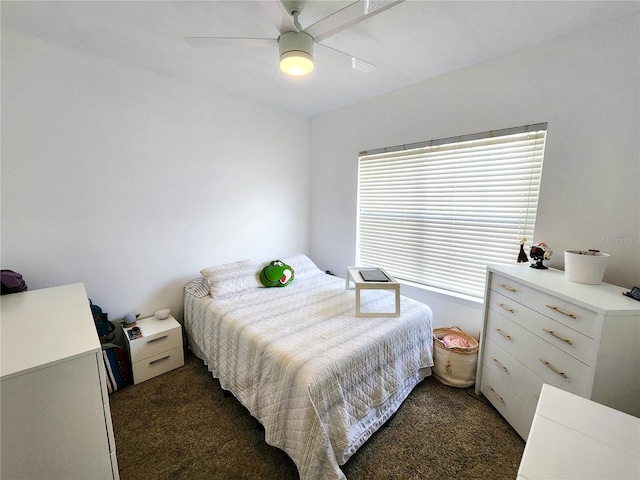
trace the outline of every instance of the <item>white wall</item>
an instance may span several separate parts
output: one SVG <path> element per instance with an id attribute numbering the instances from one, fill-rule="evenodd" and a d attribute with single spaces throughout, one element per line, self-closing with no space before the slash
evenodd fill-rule
<path id="1" fill-rule="evenodd" d="M 311 119 L 311 257 L 324 267 L 340 273 L 355 260 L 357 153 L 362 150 L 548 121 L 548 132 L 535 241 L 546 241 L 555 252 L 548 265 L 563 269 L 563 250 L 597 248 L 612 255 L 604 281 L 628 287 L 640 284 L 640 97 L 640 53 L 639 16 L 635 15 L 602 27 L 574 33 L 547 44 L 515 53 Z M 477 335 L 481 318 L 480 306 L 403 286 L 402 292 L 430 304 L 434 310 L 436 326 L 458 325 Z M 514 245 L 514 261 L 519 246 Z"/>
<path id="2" fill-rule="evenodd" d="M 169 306 L 178 317 L 182 312 L 182 286 L 207 266 L 250 257 L 260 260 L 308 250 L 309 123 L 306 119 L 234 99 L 140 69 L 124 66 L 103 58 L 87 56 L 56 45 L 2 30 L 2 267 L 22 272 L 30 289 L 84 281 L 89 296 L 116 320 L 129 311 L 149 316 L 156 309 Z"/>

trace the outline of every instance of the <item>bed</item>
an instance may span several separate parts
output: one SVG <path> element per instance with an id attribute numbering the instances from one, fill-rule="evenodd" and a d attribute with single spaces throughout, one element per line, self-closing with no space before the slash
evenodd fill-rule
<path id="1" fill-rule="evenodd" d="M 202 277 L 187 283 L 184 292 L 184 324 L 191 350 L 205 362 L 214 377 L 218 378 L 223 389 L 230 391 L 264 427 L 266 442 L 285 451 L 297 466 L 301 480 L 325 480 L 346 478 L 340 468 L 361 445 L 396 411 L 414 387 L 431 372 L 433 364 L 432 313 L 427 305 L 401 296 L 401 317 L 356 318 L 355 313 L 355 295 L 353 290 L 345 290 L 345 279 L 323 273 L 306 255 L 296 255 L 280 259 L 295 270 L 294 280 L 283 288 L 263 288 L 257 279 L 262 264 L 247 260 L 202 269 Z M 394 299 L 390 292 L 374 291 L 362 298 L 362 308 L 374 311 L 393 311 Z"/>

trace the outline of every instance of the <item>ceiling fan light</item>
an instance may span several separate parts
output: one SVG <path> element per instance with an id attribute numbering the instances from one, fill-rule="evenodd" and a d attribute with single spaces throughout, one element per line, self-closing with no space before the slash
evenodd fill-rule
<path id="1" fill-rule="evenodd" d="M 312 56 L 305 52 L 299 51 L 290 51 L 281 55 L 280 64 L 280 69 L 285 73 L 292 76 L 302 76 L 307 75 L 313 71 L 314 65 Z"/>
<path id="2" fill-rule="evenodd" d="M 280 57 L 280 68 L 284 73 L 294 76 L 303 76 L 309 74 L 314 69 L 313 58 L 313 50 L 314 42 L 312 37 L 304 32 L 292 32 L 284 32 L 278 40 Z"/>

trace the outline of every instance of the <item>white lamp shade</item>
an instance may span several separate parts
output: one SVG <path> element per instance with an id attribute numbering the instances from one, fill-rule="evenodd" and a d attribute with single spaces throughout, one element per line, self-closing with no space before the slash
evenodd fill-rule
<path id="1" fill-rule="evenodd" d="M 313 61 L 311 56 L 304 52 L 298 51 L 291 51 L 281 55 L 280 65 L 280 69 L 285 73 L 292 76 L 303 76 L 312 72 L 314 67 Z"/>
<path id="2" fill-rule="evenodd" d="M 313 60 L 313 38 L 304 32 L 284 32 L 278 40 L 280 53 L 280 68 L 284 73 L 294 76 L 303 76 L 312 72 L 314 67 Z"/>

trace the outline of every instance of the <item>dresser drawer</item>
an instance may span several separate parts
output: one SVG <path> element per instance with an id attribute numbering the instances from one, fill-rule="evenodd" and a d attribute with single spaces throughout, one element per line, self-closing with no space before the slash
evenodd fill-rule
<path id="1" fill-rule="evenodd" d="M 493 275 L 491 281 L 491 290 L 507 297 L 544 315 L 591 338 L 595 338 L 597 334 L 596 328 L 597 324 L 597 313 L 527 286 L 499 275 Z"/>
<path id="2" fill-rule="evenodd" d="M 484 370 L 488 369 L 492 370 L 493 374 L 498 378 L 532 409 L 535 410 L 544 381 L 523 364 L 495 343 L 491 339 L 487 338 L 485 342 L 484 363 Z"/>
<path id="3" fill-rule="evenodd" d="M 546 383 L 580 395 L 588 395 L 591 388 L 591 372 L 588 366 L 580 362 L 566 353 L 538 337 L 526 329 L 492 309 L 489 309 L 486 335 L 502 348 L 528 367 Z"/>
<path id="4" fill-rule="evenodd" d="M 489 307 L 508 318 L 512 320 L 541 338 L 586 364 L 591 365 L 595 357 L 596 346 L 593 339 L 543 315 L 499 293 L 492 291 L 490 295 Z"/>
<path id="5" fill-rule="evenodd" d="M 137 384 L 181 366 L 184 365 L 184 359 L 182 345 L 171 350 L 163 352 L 159 354 L 134 363 L 132 364 L 134 384 Z"/>
<path id="6" fill-rule="evenodd" d="M 180 325 L 176 323 L 176 327 L 159 332 L 153 334 L 149 336 L 145 335 L 144 327 L 141 323 L 141 330 L 144 336 L 134 340 L 130 340 L 130 354 L 132 363 L 151 357 L 163 352 L 182 346 L 182 335 Z"/>
<path id="7" fill-rule="evenodd" d="M 491 369 L 484 369 L 481 384 L 481 391 L 484 395 L 495 407 L 500 413 L 511 425 L 522 438 L 526 440 L 529 433 L 535 410 L 529 407 L 496 376 L 493 373 Z"/>

